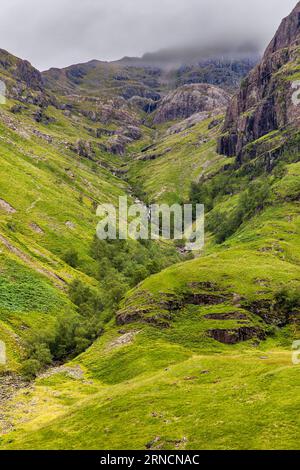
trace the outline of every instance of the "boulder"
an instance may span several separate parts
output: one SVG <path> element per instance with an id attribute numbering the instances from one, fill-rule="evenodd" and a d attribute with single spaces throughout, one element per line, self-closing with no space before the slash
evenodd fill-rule
<path id="1" fill-rule="evenodd" d="M 226 344 L 236 344 L 240 342 L 246 341 L 254 338 L 262 340 L 265 339 L 265 333 L 261 328 L 249 326 L 244 326 L 239 328 L 233 329 L 213 329 L 208 331 L 208 335 L 217 341 Z"/>

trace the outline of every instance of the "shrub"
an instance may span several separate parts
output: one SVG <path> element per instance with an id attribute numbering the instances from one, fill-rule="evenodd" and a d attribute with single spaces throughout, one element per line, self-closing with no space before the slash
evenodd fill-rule
<path id="1" fill-rule="evenodd" d="M 69 295 L 70 299 L 80 310 L 81 315 L 85 316 L 89 316 L 103 311 L 104 306 L 103 301 L 100 295 L 96 290 L 89 287 L 85 285 L 79 280 L 74 280 L 69 287 Z"/>
<path id="2" fill-rule="evenodd" d="M 78 267 L 79 261 L 78 253 L 73 249 L 70 249 L 64 254 L 63 259 L 68 265 L 74 268 Z"/>
<path id="3" fill-rule="evenodd" d="M 267 203 L 270 193 L 270 185 L 268 181 L 256 181 L 250 185 L 250 187 L 241 195 L 236 209 L 230 214 L 215 212 L 211 218 L 209 224 L 209 228 L 215 235 L 217 243 L 223 243 L 228 238 L 234 234 L 244 221 L 249 219 L 264 208 Z"/>
<path id="4" fill-rule="evenodd" d="M 35 378 L 41 370 L 41 364 L 38 360 L 34 359 L 29 359 L 25 360 L 21 368 L 21 373 L 24 378 L 25 379 L 29 381 Z"/>
<path id="5" fill-rule="evenodd" d="M 299 322 L 300 310 L 300 289 L 290 290 L 286 288 L 278 292 L 275 296 L 275 309 L 285 314 L 287 321 L 291 318 Z"/>
<path id="6" fill-rule="evenodd" d="M 44 343 L 35 342 L 31 344 L 30 353 L 29 351 L 30 358 L 35 360 L 39 362 L 42 366 L 50 365 L 52 362 L 52 355 L 48 344 Z"/>
<path id="7" fill-rule="evenodd" d="M 174 247 L 167 249 L 163 249 L 156 243 L 150 240 L 142 240 L 138 242 L 129 240 L 114 240 L 108 241 L 100 240 L 95 236 L 91 249 L 91 253 L 93 257 L 98 263 L 98 279 L 104 287 L 109 305 L 114 304 L 120 295 L 118 291 L 122 291 L 134 286 L 150 275 L 160 271 L 171 264 L 181 260 Z M 109 300 L 109 293 L 111 287 L 111 297 Z M 120 283 L 120 288 L 115 284 Z"/>

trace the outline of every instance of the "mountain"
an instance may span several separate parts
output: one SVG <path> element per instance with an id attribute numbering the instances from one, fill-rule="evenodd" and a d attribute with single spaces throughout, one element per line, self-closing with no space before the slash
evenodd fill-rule
<path id="1" fill-rule="evenodd" d="M 104 145 L 105 149 L 119 155 L 125 155 L 131 138 L 125 130 L 123 125 L 141 129 L 133 132 L 136 136 L 142 134 L 141 124 L 153 120 L 156 125 L 161 119 L 168 120 L 169 116 L 162 117 L 167 106 L 173 109 L 172 120 L 188 117 L 195 113 L 205 111 L 208 106 L 204 104 L 199 91 L 204 84 L 211 85 L 206 87 L 218 103 L 218 108 L 224 107 L 229 93 L 236 90 L 241 80 L 258 61 L 258 53 L 252 45 L 240 48 L 224 46 L 212 50 L 172 51 L 147 55 L 140 59 L 134 58 L 127 58 L 114 62 L 102 62 L 94 60 L 84 64 L 73 65 L 64 69 L 52 69 L 42 73 L 43 86 L 51 96 L 59 97 L 59 101 L 67 106 L 69 111 L 75 110 L 94 122 L 99 122 L 99 133 L 105 133 L 100 126 L 114 125 L 118 127 L 107 131 L 112 134 Z"/>
<path id="2" fill-rule="evenodd" d="M 298 62 L 300 39 L 300 5 L 299 2 L 289 16 L 283 20 L 276 34 L 267 49 L 262 60 L 242 83 L 240 91 L 234 98 L 228 110 L 223 131 L 224 135 L 219 141 L 219 152 L 229 156 L 238 155 L 238 160 L 241 161 L 261 155 L 267 160 L 274 160 L 281 152 L 287 142 L 292 143 L 299 127 L 300 109 L 298 100 L 296 95 L 299 90 L 299 66 Z M 300 151 L 296 140 L 295 147 L 296 151 Z"/>
<path id="3" fill-rule="evenodd" d="M 56 92 L 69 93 L 77 89 L 83 94 L 90 93 L 113 97 L 118 96 L 128 100 L 137 97 L 155 102 L 161 98 L 167 92 L 179 86 L 196 83 L 206 83 L 222 87 L 231 92 L 237 88 L 242 78 L 252 69 L 259 59 L 259 52 L 252 46 L 244 46 L 238 49 L 230 45 L 202 50 L 197 49 L 189 50 L 167 50 L 151 54 L 147 54 L 141 58 L 134 58 L 126 57 L 118 61 L 110 62 L 103 62 L 94 60 L 84 64 L 73 65 L 64 69 L 51 69 L 42 73 L 46 86 Z"/>
<path id="4" fill-rule="evenodd" d="M 229 40 L 225 40 L 222 44 L 218 44 L 207 46 L 198 46 L 175 48 L 167 48 L 157 51 L 149 53 L 145 53 L 142 57 L 125 57 L 118 62 L 139 66 L 155 66 L 164 69 L 169 69 L 178 67 L 178 65 L 195 65 L 203 63 L 208 60 L 227 60 L 232 62 L 239 59 L 257 60 L 259 53 L 259 47 L 254 43 L 244 43 L 238 44 Z"/>
<path id="5" fill-rule="evenodd" d="M 31 89 L 40 91 L 43 89 L 42 76 L 40 72 L 36 69 L 28 62 L 15 57 L 4 50 L 0 49 L 0 72 L 6 76 L 12 84 L 15 80 L 27 85 Z"/>
<path id="6" fill-rule="evenodd" d="M 42 105 L 47 102 L 44 92 L 43 81 L 41 73 L 36 69 L 27 61 L 22 60 L 8 53 L 7 51 L 0 49 L 0 79 L 5 83 L 7 91 L 7 95 L 12 98 L 22 102 L 26 101 Z"/>
<path id="7" fill-rule="evenodd" d="M 157 58 L 129 59 L 110 64 L 96 61 L 40 74 L 28 63 L 2 52 L 0 77 L 7 85 L 7 102 L 0 107 L 0 340 L 6 344 L 7 363 L 0 365 L 0 449 L 178 449 L 297 449 L 299 445 L 299 368 L 291 360 L 291 345 L 299 337 L 300 291 L 300 184 L 297 108 L 285 100 L 292 97 L 291 81 L 297 80 L 299 53 L 297 45 L 299 7 L 284 21 L 260 63 L 237 87 L 237 81 L 227 81 L 229 65 L 221 64 L 221 83 L 185 83 L 186 75 L 177 82 L 177 68 L 159 67 Z M 130 201 L 173 203 L 205 203 L 206 243 L 202 251 L 188 254 L 180 241 L 100 241 L 94 236 L 97 224 L 96 208 L 99 203 L 118 204 L 118 197 L 127 195 Z M 198 58 L 190 64 L 203 77 Z M 217 76 L 214 56 L 211 82 Z M 232 88 L 238 92 L 229 104 Z"/>
<path id="8" fill-rule="evenodd" d="M 227 107 L 230 97 L 228 93 L 217 87 L 205 84 L 198 84 L 196 85 L 185 85 L 166 95 L 161 102 L 155 115 L 154 123 L 158 124 L 169 121 L 188 118 L 189 117 L 196 113 L 203 112 L 210 112 L 220 110 Z"/>
<path id="9" fill-rule="evenodd" d="M 140 58 L 134 58 L 126 57 L 116 62 L 125 66 L 150 68 L 155 68 L 161 71 L 162 79 L 162 83 L 169 83 L 169 87 L 175 87 L 195 83 L 206 83 L 223 87 L 228 91 L 232 91 L 239 85 L 240 81 L 256 64 L 260 58 L 259 49 L 253 45 L 248 44 L 244 44 L 238 47 L 237 44 L 225 43 L 222 45 L 216 45 L 213 47 L 199 48 L 166 49 L 152 53 L 148 53 Z"/>

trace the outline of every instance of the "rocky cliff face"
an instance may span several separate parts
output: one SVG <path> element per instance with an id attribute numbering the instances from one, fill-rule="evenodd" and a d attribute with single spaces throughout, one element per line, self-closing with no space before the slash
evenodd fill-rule
<path id="1" fill-rule="evenodd" d="M 16 70 L 16 78 L 20 80 L 26 84 L 29 87 L 35 90 L 41 90 L 43 89 L 43 85 L 41 73 L 36 69 L 27 61 L 22 61 L 22 60 L 18 62 Z"/>
<path id="2" fill-rule="evenodd" d="M 20 59 L 8 53 L 7 51 L 0 49 L 0 73 L 6 75 L 11 78 L 13 77 L 17 82 L 21 82 L 29 87 L 34 90 L 43 90 L 43 85 L 42 76 L 40 72 L 31 65 L 28 61 Z"/>
<path id="3" fill-rule="evenodd" d="M 230 99 L 230 95 L 222 89 L 208 84 L 194 84 L 192 85 L 185 85 L 168 94 L 161 102 L 158 108 L 154 121 L 155 124 L 159 124 L 168 121 L 180 119 L 185 119 L 196 113 L 208 111 L 214 111 L 219 108 L 221 109 L 227 106 Z"/>
<path id="4" fill-rule="evenodd" d="M 41 106 L 46 106 L 49 100 L 44 89 L 43 81 L 41 73 L 36 69 L 27 61 L 18 58 L 4 50 L 0 49 L 0 80 L 4 82 L 6 86 L 6 91 L 7 97 L 26 103 L 35 104 Z"/>
<path id="5" fill-rule="evenodd" d="M 219 153 L 229 156 L 237 155 L 240 162 L 247 158 L 259 155 L 258 147 L 262 144 L 259 139 L 274 131 L 280 131 L 280 146 L 292 135 L 287 131 L 299 128 L 300 118 L 300 103 L 298 99 L 300 92 L 300 69 L 299 65 L 300 49 L 300 1 L 290 15 L 283 20 L 275 36 L 268 47 L 261 62 L 248 76 L 243 82 L 238 93 L 232 100 L 227 113 L 222 136 L 219 141 L 218 148 Z M 270 152 L 271 148 L 267 149 L 264 143 L 263 152 Z"/>

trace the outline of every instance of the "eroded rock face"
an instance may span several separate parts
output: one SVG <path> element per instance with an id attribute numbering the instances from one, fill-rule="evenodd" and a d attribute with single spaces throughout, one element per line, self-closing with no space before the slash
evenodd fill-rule
<path id="1" fill-rule="evenodd" d="M 208 111 L 208 112 L 224 108 L 227 106 L 230 100 L 230 95 L 222 89 L 208 84 L 194 84 L 192 85 L 185 85 L 169 93 L 161 102 L 158 108 L 154 121 L 157 124 L 173 120 L 181 119 L 185 119 L 196 113 Z"/>
<path id="2" fill-rule="evenodd" d="M 16 57 L 4 50 L 0 49 L 0 80 L 4 82 L 6 87 L 6 97 L 17 100 L 23 103 L 27 103 L 46 107 L 50 102 L 49 97 L 44 89 L 42 76 L 40 72 L 31 65 L 28 61 L 20 59 Z M 54 96 L 52 101 L 55 101 Z"/>
<path id="3" fill-rule="evenodd" d="M 55 119 L 46 115 L 44 108 L 39 108 L 34 114 L 34 118 L 37 123 L 42 123 L 46 125 L 50 124 L 56 121 L 55 120 Z"/>
<path id="4" fill-rule="evenodd" d="M 82 157 L 85 158 L 92 160 L 94 156 L 94 150 L 93 150 L 91 142 L 78 139 L 75 145 L 71 145 L 71 150 L 72 150 Z"/>
<path id="5" fill-rule="evenodd" d="M 27 86 L 35 90 L 42 90 L 43 88 L 42 74 L 36 69 L 27 61 L 19 60 L 17 65 L 16 72 L 16 77 L 20 80 L 26 83 Z"/>
<path id="6" fill-rule="evenodd" d="M 95 110 L 82 110 L 81 113 L 93 122 L 99 122 L 105 125 L 113 123 L 116 123 L 125 125 L 138 127 L 141 123 L 139 118 L 137 114 L 132 110 L 128 106 L 126 102 L 123 98 L 116 98 L 103 102 L 98 102 Z"/>
<path id="7" fill-rule="evenodd" d="M 208 335 L 215 339 L 217 341 L 226 344 L 234 344 L 252 339 L 257 339 L 261 340 L 265 339 L 265 334 L 262 329 L 256 327 L 244 326 L 239 328 L 233 329 L 213 329 L 208 331 Z"/>
<path id="8" fill-rule="evenodd" d="M 166 133 L 168 135 L 178 134 L 179 133 L 189 129 L 193 127 L 203 121 L 209 118 L 211 118 L 219 114 L 220 110 L 218 109 L 214 109 L 216 110 L 196 113 L 184 120 L 171 126 Z M 215 121 L 211 121 L 217 125 L 221 123 L 216 121 Z"/>
<path id="9" fill-rule="evenodd" d="M 151 100 L 153 99 L 139 97 L 137 96 L 133 96 L 129 101 L 129 103 L 144 111 L 145 113 L 149 114 L 153 112 L 157 107 L 157 101 Z"/>
<path id="10" fill-rule="evenodd" d="M 6 51 L 0 48 L 0 71 L 2 70 L 11 74 L 16 80 L 24 83 L 28 87 L 34 90 L 43 90 L 43 82 L 41 73 L 31 65 L 28 61 L 19 59 Z"/>
<path id="11" fill-rule="evenodd" d="M 131 139 L 123 135 L 116 135 L 112 137 L 104 144 L 103 145 L 103 149 L 106 151 L 115 155 L 124 156 L 126 151 L 126 145 L 130 143 Z"/>
<path id="12" fill-rule="evenodd" d="M 128 126 L 128 127 L 124 129 L 119 133 L 121 133 L 126 137 L 134 141 L 138 140 L 142 137 L 142 133 L 140 128 L 135 126 Z"/>
<path id="13" fill-rule="evenodd" d="M 214 294 L 200 293 L 193 293 L 195 294 L 190 294 L 186 295 L 184 299 L 184 303 L 188 305 L 196 305 L 201 306 L 212 305 L 216 305 L 224 303 L 226 301 L 226 297 Z"/>
<path id="14" fill-rule="evenodd" d="M 0 210 L 3 210 L 9 214 L 13 214 L 16 213 L 16 209 L 15 209 L 6 201 L 2 199 L 0 199 Z"/>
<path id="15" fill-rule="evenodd" d="M 218 320 L 222 321 L 231 320 L 248 320 L 248 319 L 247 315 L 241 312 L 230 312 L 226 313 L 214 313 L 205 315 L 204 318 L 210 320 Z"/>
<path id="16" fill-rule="evenodd" d="M 229 156 L 238 155 L 238 161 L 242 161 L 249 153 L 249 145 L 272 131 L 285 130 L 290 127 L 299 129 L 300 117 L 300 104 L 296 97 L 299 92 L 300 84 L 297 91 L 297 83 L 293 80 L 300 54 L 300 1 L 291 14 L 283 20 L 274 38 L 268 47 L 260 64 L 254 68 L 243 82 L 238 93 L 232 100 L 227 112 L 223 133 L 218 144 L 219 153 Z M 249 157 L 255 157 L 259 153 L 255 150 Z"/>
<path id="17" fill-rule="evenodd" d="M 107 152 L 111 153 L 115 155 L 124 156 L 126 152 L 126 146 L 135 140 L 139 140 L 141 138 L 142 134 L 139 128 L 134 126 L 128 126 L 127 128 L 116 130 L 104 144 L 100 144 L 100 148 L 101 148 Z"/>

